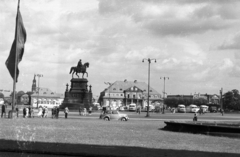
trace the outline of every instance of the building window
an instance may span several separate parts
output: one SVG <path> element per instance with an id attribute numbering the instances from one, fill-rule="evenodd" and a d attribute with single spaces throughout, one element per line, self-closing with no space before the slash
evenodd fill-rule
<path id="1" fill-rule="evenodd" d="M 122 88 L 120 88 L 120 91 L 122 91 Z"/>
<path id="2" fill-rule="evenodd" d="M 149 91 L 152 92 L 152 90 Z"/>
<path id="3" fill-rule="evenodd" d="M 127 98 L 130 98 L 130 96 L 131 95 L 127 94 Z"/>
<path id="4" fill-rule="evenodd" d="M 113 90 L 116 90 L 116 88 L 113 88 Z"/>
<path id="5" fill-rule="evenodd" d="M 135 99 L 135 95 L 133 95 L 134 100 Z"/>
<path id="6" fill-rule="evenodd" d="M 120 95 L 123 96 L 123 94 Z"/>

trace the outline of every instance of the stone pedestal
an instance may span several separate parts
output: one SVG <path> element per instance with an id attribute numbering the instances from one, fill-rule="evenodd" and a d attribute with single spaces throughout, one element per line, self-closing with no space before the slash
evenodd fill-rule
<path id="1" fill-rule="evenodd" d="M 63 109 L 66 107 L 67 107 L 71 110 L 79 110 L 80 106 L 82 108 L 87 108 L 87 110 L 92 102 L 92 95 L 91 86 L 88 87 L 88 80 L 84 78 L 72 78 L 71 81 L 70 90 L 68 90 L 68 84 L 65 93 L 65 97 L 63 102 L 61 106 L 61 109 Z"/>

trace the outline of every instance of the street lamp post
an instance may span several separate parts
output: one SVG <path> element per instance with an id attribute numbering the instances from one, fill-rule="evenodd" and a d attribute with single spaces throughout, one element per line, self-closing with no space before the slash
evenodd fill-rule
<path id="1" fill-rule="evenodd" d="M 109 108 L 110 106 L 110 86 L 113 84 L 109 82 L 103 82 L 107 85 L 109 85 Z"/>
<path id="2" fill-rule="evenodd" d="M 38 109 L 39 100 L 38 102 L 39 96 L 39 87 L 40 81 L 40 77 L 44 77 L 43 76 L 42 74 L 36 74 L 36 75 L 38 78 L 38 90 L 37 103 L 37 107 Z"/>
<path id="3" fill-rule="evenodd" d="M 220 93 L 220 107 L 222 111 L 223 109 L 223 103 L 222 98 L 223 88 L 221 88 Z"/>
<path id="4" fill-rule="evenodd" d="M 156 63 L 156 59 L 149 59 L 151 58 L 145 59 L 145 58 L 141 61 L 144 62 L 144 60 L 147 60 L 149 64 L 148 65 L 148 101 L 147 99 L 148 103 L 147 112 L 146 117 L 149 117 L 149 95 L 150 81 L 150 64 L 152 60 L 155 60 L 155 64 Z"/>
<path id="5" fill-rule="evenodd" d="M 165 88 L 165 80 L 170 78 L 168 77 L 162 77 L 164 78 L 161 77 L 159 78 L 164 80 L 164 85 L 163 98 L 163 108 L 162 112 L 164 115 L 164 111 L 165 97 L 165 93 L 166 95 Z"/>

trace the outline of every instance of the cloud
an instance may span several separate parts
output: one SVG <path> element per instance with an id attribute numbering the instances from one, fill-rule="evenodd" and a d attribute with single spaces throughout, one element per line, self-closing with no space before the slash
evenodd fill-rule
<path id="1" fill-rule="evenodd" d="M 138 23 L 144 28 L 156 35 L 165 36 L 169 35 L 180 36 L 184 36 L 194 34 L 198 34 L 203 33 L 207 31 L 213 30 L 213 31 L 225 29 L 230 27 L 234 22 L 230 20 L 235 16 L 232 15 L 237 15 L 237 12 L 230 12 L 232 5 L 221 6 L 217 3 L 211 3 L 211 1 L 205 1 L 201 3 L 188 3 L 180 4 L 175 1 L 149 1 L 151 2 L 143 1 L 120 1 L 112 0 L 110 1 L 100 1 L 99 6 L 100 13 L 112 16 L 122 14 L 120 15 L 130 16 L 134 22 Z M 230 19 L 226 17 L 231 17 Z"/>
<path id="2" fill-rule="evenodd" d="M 225 39 L 223 43 L 221 44 L 223 45 L 218 46 L 219 51 L 220 50 L 233 49 L 240 49 L 240 43 L 239 45 L 240 41 L 240 32 L 235 33 L 237 34 L 232 35 Z"/>

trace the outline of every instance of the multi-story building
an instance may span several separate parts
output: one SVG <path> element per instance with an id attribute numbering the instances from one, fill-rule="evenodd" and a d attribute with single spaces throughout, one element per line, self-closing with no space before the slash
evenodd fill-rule
<path id="1" fill-rule="evenodd" d="M 99 102 L 101 106 L 110 106 L 114 108 L 115 107 L 126 106 L 132 103 L 135 103 L 136 105 L 140 105 L 144 108 L 147 104 L 148 89 L 148 85 L 144 82 L 133 81 L 129 81 L 125 80 L 126 81 L 117 81 L 110 85 L 110 86 L 100 93 Z M 151 87 L 149 89 L 149 100 L 150 104 L 157 103 L 162 103 L 163 101 L 161 94 L 159 94 L 156 90 Z"/>
<path id="2" fill-rule="evenodd" d="M 34 74 L 34 78 L 32 84 L 32 88 L 31 92 L 27 92 L 29 93 L 27 94 L 22 95 L 21 100 L 25 104 L 29 104 L 33 106 L 33 107 L 46 106 L 51 107 L 55 105 L 60 105 L 63 100 L 64 96 L 64 95 L 59 93 L 53 92 L 50 89 L 46 88 L 39 87 L 39 89 L 36 85 L 36 77 Z M 31 93 L 31 96 L 28 94 Z"/>

